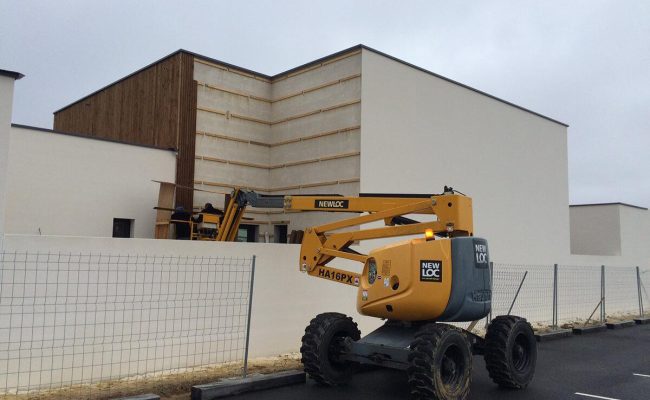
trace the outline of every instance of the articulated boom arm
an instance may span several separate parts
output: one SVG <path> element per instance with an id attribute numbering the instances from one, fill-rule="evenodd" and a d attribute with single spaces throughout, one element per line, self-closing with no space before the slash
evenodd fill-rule
<path id="1" fill-rule="evenodd" d="M 358 273 L 325 266 L 337 257 L 365 263 L 369 257 L 348 248 L 355 242 L 364 240 L 397 237 L 424 233 L 428 230 L 439 236 L 473 236 L 472 202 L 471 198 L 455 193 L 452 188 L 445 188 L 445 193 L 438 195 L 362 195 L 358 197 L 348 197 L 336 195 L 263 195 L 250 191 L 236 189 L 227 205 L 217 240 L 233 241 L 245 210 L 247 206 L 262 208 L 282 208 L 287 211 L 302 212 L 330 212 L 365 213 L 363 215 L 307 229 L 304 234 L 300 254 L 300 269 L 310 274 L 354 286 L 358 285 Z M 343 229 L 383 220 L 386 226 L 377 228 L 341 231 Z M 410 214 L 436 215 L 437 219 L 433 221 L 420 222 L 404 217 Z"/>
<path id="2" fill-rule="evenodd" d="M 368 212 L 368 214 L 306 229 L 303 239 L 300 257 L 300 269 L 308 274 L 356 286 L 359 281 L 359 274 L 326 266 L 336 257 L 352 260 L 365 264 L 369 256 L 351 250 L 349 246 L 356 241 L 404 236 L 425 233 L 428 229 L 438 236 L 473 236 L 472 203 L 469 197 L 449 193 L 441 195 L 434 195 L 426 198 L 380 197 L 339 197 L 325 198 L 314 196 L 287 197 L 288 210 L 313 211 L 324 211 L 318 206 L 321 201 L 347 202 L 348 208 L 335 211 L 345 211 Z M 367 229 L 351 230 L 340 232 L 338 230 L 382 220 L 384 221 L 385 227 Z M 438 220 L 426 222 L 419 222 L 403 217 L 409 214 L 435 214 Z"/>

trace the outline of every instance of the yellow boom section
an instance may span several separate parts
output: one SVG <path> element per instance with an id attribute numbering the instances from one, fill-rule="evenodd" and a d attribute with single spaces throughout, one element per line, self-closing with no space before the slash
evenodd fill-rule
<path id="1" fill-rule="evenodd" d="M 366 212 L 367 214 L 307 229 L 302 241 L 300 257 L 300 269 L 310 275 L 358 286 L 359 273 L 327 267 L 326 265 L 337 257 L 365 263 L 368 257 L 348 248 L 352 243 L 364 240 L 386 238 L 423 234 L 428 230 L 439 236 L 473 236 L 472 202 L 470 197 L 451 193 L 440 195 L 434 195 L 428 198 L 353 197 L 285 196 L 285 210 L 294 211 Z M 410 214 L 432 214 L 437 217 L 434 221 L 420 222 L 406 218 Z M 375 228 L 341 231 L 342 229 L 355 227 L 382 220 L 385 226 Z"/>
<path id="2" fill-rule="evenodd" d="M 227 202 L 216 239 L 218 241 L 234 241 L 241 221 L 247 206 L 263 208 L 281 208 L 289 212 L 335 212 L 358 213 L 362 215 L 306 229 L 302 240 L 300 256 L 300 269 L 313 276 L 355 286 L 359 285 L 359 273 L 326 266 L 336 258 L 344 258 L 365 264 L 369 256 L 353 251 L 349 246 L 358 241 L 423 234 L 428 230 L 432 239 L 434 235 L 450 237 L 473 235 L 472 202 L 471 198 L 456 193 L 450 188 L 445 188 L 445 193 L 437 195 L 367 195 L 357 196 L 317 195 L 289 195 L 285 196 L 263 195 L 237 188 Z M 405 217 L 411 215 L 432 215 L 433 220 L 421 222 Z M 385 226 L 365 229 L 350 229 L 382 220 Z"/>

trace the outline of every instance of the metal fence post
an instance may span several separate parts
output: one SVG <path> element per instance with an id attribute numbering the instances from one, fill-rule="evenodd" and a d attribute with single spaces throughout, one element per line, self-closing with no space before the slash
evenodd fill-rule
<path id="1" fill-rule="evenodd" d="M 605 300 L 605 265 L 601 265 L 601 319 L 600 317 L 601 322 L 604 322 L 606 317 Z"/>
<path id="2" fill-rule="evenodd" d="M 552 303 L 553 301 L 552 308 L 553 308 L 552 325 L 553 328 L 557 328 L 558 324 L 558 295 L 557 291 L 558 285 L 558 264 L 554 264 L 553 273 L 553 298 Z"/>
<path id="3" fill-rule="evenodd" d="M 251 265 L 251 275 L 249 291 L 248 308 L 247 322 L 246 329 L 245 352 L 244 356 L 243 377 L 245 378 L 247 375 L 248 364 L 249 344 L 250 337 L 251 317 L 252 306 L 253 294 L 254 281 L 255 271 L 255 265 L 256 257 L 257 256 L 253 255 Z"/>
<path id="4" fill-rule="evenodd" d="M 639 315 L 642 319 L 644 315 L 643 299 L 641 287 L 641 283 L 640 272 L 639 266 L 636 266 L 637 285 L 638 293 L 639 311 Z"/>
<path id="5" fill-rule="evenodd" d="M 489 262 L 490 274 L 490 288 L 491 302 L 493 305 L 494 297 L 494 278 L 493 280 L 494 274 L 494 266 L 493 262 Z M 490 310 L 488 317 L 488 322 L 492 322 L 493 310 L 492 312 L 493 308 L 491 305 Z"/>

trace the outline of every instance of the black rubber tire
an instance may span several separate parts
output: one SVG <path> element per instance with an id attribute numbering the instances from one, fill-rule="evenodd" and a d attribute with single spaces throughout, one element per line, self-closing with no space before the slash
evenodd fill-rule
<path id="1" fill-rule="evenodd" d="M 410 365 L 407 370 L 411 394 L 414 399 L 462 400 L 469 394 L 471 381 L 472 357 L 470 342 L 462 331 L 452 326 L 443 324 L 427 324 L 418 330 L 413 341 L 410 346 L 410 353 L 408 359 Z"/>
<path id="2" fill-rule="evenodd" d="M 487 329 L 485 340 L 485 353 L 484 357 L 490 378 L 501 387 L 519 389 L 525 388 L 532 380 L 534 375 L 537 356 L 537 345 L 533 330 L 529 323 L 524 318 L 513 316 L 498 316 L 492 320 Z"/>
<path id="3" fill-rule="evenodd" d="M 356 341 L 360 339 L 360 332 L 356 324 L 351 318 L 339 313 L 323 313 L 315 317 L 306 328 L 302 341 L 301 352 L 304 369 L 307 374 L 318 383 L 329 386 L 342 385 L 350 380 L 356 364 L 351 362 L 337 360 L 336 353 L 341 351 L 336 347 L 340 346 L 342 340 L 349 337 Z"/>

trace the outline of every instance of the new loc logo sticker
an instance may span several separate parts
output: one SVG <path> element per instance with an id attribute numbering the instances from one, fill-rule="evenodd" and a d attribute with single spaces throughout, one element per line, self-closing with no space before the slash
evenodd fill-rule
<path id="1" fill-rule="evenodd" d="M 442 261 L 438 260 L 420 260 L 420 281 L 431 282 L 442 282 Z"/>

